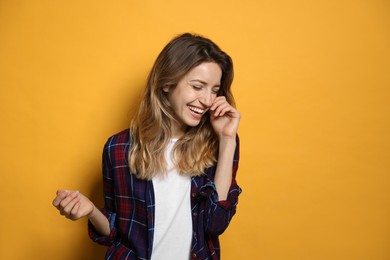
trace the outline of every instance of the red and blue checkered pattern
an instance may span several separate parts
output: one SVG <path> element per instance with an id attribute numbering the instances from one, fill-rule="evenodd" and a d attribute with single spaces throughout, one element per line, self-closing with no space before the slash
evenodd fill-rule
<path id="1" fill-rule="evenodd" d="M 103 150 L 103 188 L 105 205 L 101 210 L 110 222 L 111 232 L 109 236 L 101 236 L 89 222 L 89 234 L 92 240 L 100 244 L 110 246 L 106 254 L 106 259 L 150 259 L 153 242 L 154 226 L 154 194 L 152 181 L 139 180 L 135 175 L 130 173 L 127 159 L 130 144 L 129 139 L 129 130 L 125 130 L 109 138 Z M 237 144 L 234 158 L 232 183 L 226 200 L 220 202 L 213 182 L 216 166 L 205 169 L 205 175 L 193 177 L 191 184 L 191 200 L 193 231 L 191 259 L 220 259 L 220 249 L 218 236 L 224 232 L 236 211 L 236 207 L 241 189 L 237 184 L 235 179 L 239 160 L 239 140 L 237 136 Z"/>

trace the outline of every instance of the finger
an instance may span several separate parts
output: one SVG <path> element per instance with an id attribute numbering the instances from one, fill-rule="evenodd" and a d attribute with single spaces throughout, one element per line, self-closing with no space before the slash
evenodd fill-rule
<path id="1" fill-rule="evenodd" d="M 68 190 L 57 190 L 56 195 L 65 196 L 69 194 L 71 192 Z"/>
<path id="2" fill-rule="evenodd" d="M 225 97 L 223 96 L 219 97 L 217 97 L 214 101 L 211 107 L 210 106 L 210 110 L 212 110 L 212 111 L 216 109 L 219 106 L 225 103 L 229 104 L 227 103 L 229 102 L 227 102 Z"/>
<path id="3" fill-rule="evenodd" d="M 65 208 L 68 204 L 70 202 L 76 197 L 78 196 L 79 192 L 77 191 L 71 191 L 73 192 L 69 192 L 69 194 L 60 202 L 60 206 L 61 208 Z"/>
<path id="4" fill-rule="evenodd" d="M 224 115 L 226 111 L 230 111 L 232 108 L 229 104 L 225 102 L 225 103 L 222 104 L 218 106 L 214 112 L 214 115 L 217 116 L 222 116 Z"/>
<path id="5" fill-rule="evenodd" d="M 226 108 L 228 108 L 235 109 L 224 99 L 221 100 L 219 100 L 212 105 L 214 106 L 210 109 L 215 112 L 214 113 L 215 115 L 219 115 L 222 110 Z"/>
<path id="6" fill-rule="evenodd" d="M 74 206 L 71 211 L 70 214 L 72 220 L 75 220 L 79 218 L 79 211 L 81 204 L 81 203 L 79 200 Z"/>
<path id="7" fill-rule="evenodd" d="M 52 205 L 57 208 L 58 208 L 59 205 L 61 201 L 61 198 L 58 196 L 57 195 L 53 201 L 52 200 Z"/>
<path id="8" fill-rule="evenodd" d="M 79 197 L 74 198 L 72 201 L 71 200 L 68 204 L 64 209 L 63 211 L 64 211 L 66 217 L 68 218 L 72 218 L 72 212 L 74 209 L 75 205 L 77 205 L 80 201 Z"/>
<path id="9" fill-rule="evenodd" d="M 57 208 L 58 208 L 61 201 L 66 197 L 67 191 L 65 190 L 57 190 L 56 195 L 57 195 L 53 201 L 52 204 Z"/>
<path id="10" fill-rule="evenodd" d="M 223 115 L 227 114 L 231 117 L 239 117 L 238 111 L 236 109 L 229 105 L 228 107 L 222 109 L 220 113 L 220 116 L 225 116 Z"/>
<path id="11" fill-rule="evenodd" d="M 217 110 L 215 112 L 215 116 L 219 116 L 219 117 L 227 115 L 232 118 L 240 118 L 240 113 L 235 108 L 228 104 L 224 105 L 221 106 L 217 108 Z"/>
<path id="12" fill-rule="evenodd" d="M 65 206 L 61 206 L 61 202 L 60 205 L 58 208 L 60 212 L 60 214 L 66 217 L 67 218 L 69 218 L 70 213 L 74 205 L 75 204 L 78 202 L 74 200 L 76 199 L 77 199 L 76 197 L 75 199 L 70 201 L 71 202 L 68 202 Z"/>

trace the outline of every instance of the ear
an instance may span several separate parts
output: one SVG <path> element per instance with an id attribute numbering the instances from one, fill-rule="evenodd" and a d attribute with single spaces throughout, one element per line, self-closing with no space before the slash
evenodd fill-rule
<path id="1" fill-rule="evenodd" d="M 163 89 L 164 92 L 168 93 L 169 91 L 169 86 L 168 85 L 164 85 L 162 89 Z"/>

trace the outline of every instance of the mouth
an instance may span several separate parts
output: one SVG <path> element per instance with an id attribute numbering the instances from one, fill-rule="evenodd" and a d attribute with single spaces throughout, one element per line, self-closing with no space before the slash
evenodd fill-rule
<path id="1" fill-rule="evenodd" d="M 206 111 L 206 109 L 203 109 L 198 107 L 187 105 L 187 106 L 191 112 L 191 113 L 196 119 L 200 119 Z"/>
<path id="2" fill-rule="evenodd" d="M 205 111 L 205 109 L 202 109 L 198 107 L 190 106 L 188 104 L 189 109 L 195 113 L 198 114 L 203 114 Z"/>

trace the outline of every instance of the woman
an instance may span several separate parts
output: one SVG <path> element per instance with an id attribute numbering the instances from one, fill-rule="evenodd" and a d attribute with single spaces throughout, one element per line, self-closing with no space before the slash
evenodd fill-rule
<path id="1" fill-rule="evenodd" d="M 239 155 L 239 145 L 237 136 L 240 114 L 234 107 L 234 101 L 231 91 L 231 85 L 233 78 L 233 67 L 231 58 L 209 39 L 196 35 L 186 33 L 173 39 L 160 53 L 149 75 L 143 99 L 129 129 L 112 136 L 105 145 L 103 153 L 103 183 L 105 206 L 100 210 L 85 196 L 76 191 L 59 190 L 53 204 L 65 217 L 74 220 L 84 217 L 89 218 L 89 236 L 96 242 L 109 246 L 105 259 L 220 259 L 220 253 L 218 236 L 225 230 L 236 211 L 236 207 L 241 190 L 235 180 Z"/>

